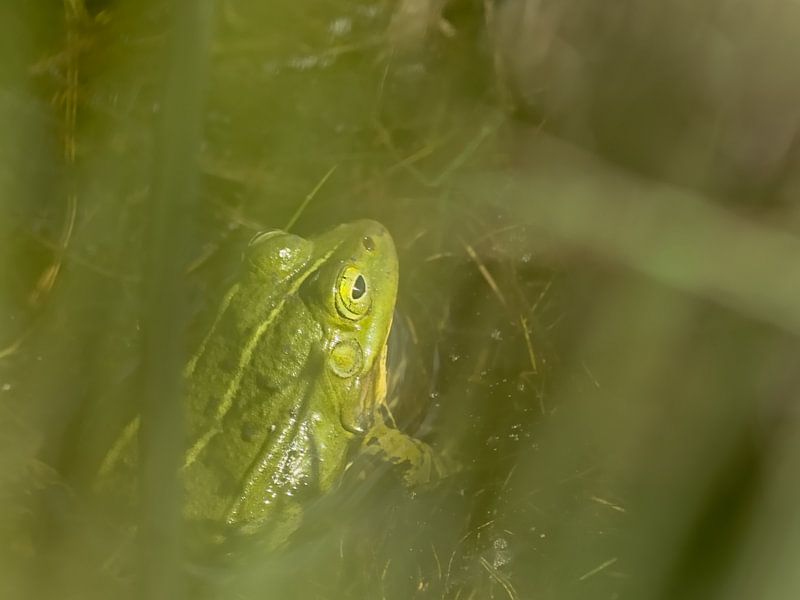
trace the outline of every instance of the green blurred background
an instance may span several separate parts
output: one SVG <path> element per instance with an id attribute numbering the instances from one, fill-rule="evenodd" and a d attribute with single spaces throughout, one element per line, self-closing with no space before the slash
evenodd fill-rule
<path id="1" fill-rule="evenodd" d="M 800 593 L 800 503 L 797 390 L 800 323 L 800 136 L 800 5 L 792 1 L 668 0 L 658 3 L 588 0 L 195 0 L 67 0 L 40 4 L 16 0 L 0 7 L 0 406 L 0 598 L 346 598 L 553 599 L 796 598 Z M 87 504 L 76 484 L 108 422 L 140 410 L 161 424 L 151 434 L 169 466 L 171 432 L 179 431 L 176 374 L 235 271 L 243 245 L 255 231 L 276 227 L 311 236 L 343 221 L 368 217 L 384 222 L 396 240 L 402 266 L 396 335 L 408 358 L 396 387 L 405 428 L 456 460 L 462 468 L 440 484 L 409 494 L 387 476 L 350 480 L 314 506 L 291 548 L 197 564 L 181 556 L 174 489 L 165 489 L 144 506 L 142 536 L 133 536 Z"/>

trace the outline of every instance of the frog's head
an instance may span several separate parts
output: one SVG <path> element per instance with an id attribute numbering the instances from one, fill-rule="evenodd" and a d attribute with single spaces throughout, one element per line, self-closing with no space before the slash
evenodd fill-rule
<path id="1" fill-rule="evenodd" d="M 366 427 L 371 416 L 371 408 L 385 395 L 385 352 L 396 300 L 398 283 L 398 259 L 393 241 L 387 230 L 378 222 L 363 220 L 340 226 L 312 240 L 315 254 L 322 262 L 310 285 L 301 292 L 307 305 L 325 329 L 323 348 L 328 391 L 335 397 L 345 427 L 357 431 Z"/>
<path id="2" fill-rule="evenodd" d="M 318 236 L 307 239 L 282 232 L 267 232 L 254 237 L 248 253 L 250 277 L 261 286 L 284 287 L 288 296 L 296 294 L 323 332 L 317 355 L 324 363 L 322 377 L 314 377 L 326 388 L 322 395 L 331 397 L 342 413 L 344 425 L 360 430 L 371 405 L 380 399 L 386 345 L 396 301 L 398 281 L 398 260 L 392 237 L 381 224 L 367 219 L 338 226 Z"/>
<path id="3" fill-rule="evenodd" d="M 304 295 L 307 304 L 327 330 L 327 343 L 328 367 L 337 377 L 345 379 L 362 376 L 372 371 L 386 344 L 391 324 L 397 294 L 398 278 L 398 261 L 392 237 L 382 225 L 373 221 L 364 220 L 339 226 L 313 240 L 315 256 L 326 257 Z"/>

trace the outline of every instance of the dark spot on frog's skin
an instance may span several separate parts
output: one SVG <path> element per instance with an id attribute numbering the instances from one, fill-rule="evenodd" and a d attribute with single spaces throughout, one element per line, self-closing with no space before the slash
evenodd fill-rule
<path id="1" fill-rule="evenodd" d="M 235 370 L 237 366 L 235 358 L 232 356 L 226 356 L 225 358 L 221 359 L 219 363 L 219 367 L 222 371 L 227 372 L 231 372 Z"/>
<path id="2" fill-rule="evenodd" d="M 246 442 L 250 442 L 254 441 L 257 437 L 260 430 L 259 426 L 254 423 L 250 422 L 245 422 L 242 426 L 240 434 L 242 440 Z"/>
<path id="3" fill-rule="evenodd" d="M 370 252 L 374 251 L 375 249 L 375 244 L 373 239 L 369 236 L 364 236 L 362 239 L 362 244 L 365 249 Z"/>
<path id="4" fill-rule="evenodd" d="M 218 478 L 217 481 L 217 494 L 221 496 L 229 495 L 229 494 L 234 493 L 240 488 L 239 481 L 232 471 L 219 470 L 217 473 Z"/>
<path id="5" fill-rule="evenodd" d="M 277 391 L 277 387 L 269 376 L 264 373 L 259 371 L 255 374 L 256 380 L 256 384 L 259 390 L 267 392 L 273 392 Z"/>

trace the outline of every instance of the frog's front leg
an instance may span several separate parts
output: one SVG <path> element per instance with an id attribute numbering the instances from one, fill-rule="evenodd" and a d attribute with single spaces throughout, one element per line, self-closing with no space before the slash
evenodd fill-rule
<path id="1" fill-rule="evenodd" d="M 431 483 L 443 477 L 451 470 L 447 468 L 444 460 L 428 445 L 387 424 L 384 420 L 379 418 L 366 434 L 362 442 L 360 453 L 369 456 L 375 456 L 393 465 L 400 471 L 403 481 L 407 486 L 412 487 Z"/>

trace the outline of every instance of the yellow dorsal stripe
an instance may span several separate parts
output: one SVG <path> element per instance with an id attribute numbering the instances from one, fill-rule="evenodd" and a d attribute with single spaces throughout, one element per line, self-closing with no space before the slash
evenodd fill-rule
<path id="1" fill-rule="evenodd" d="M 121 434 L 112 447 L 106 455 L 98 471 L 97 479 L 101 479 L 109 474 L 120 458 L 127 447 L 135 437 L 138 431 L 140 424 L 140 418 L 137 416 L 126 425 Z"/>
<path id="2" fill-rule="evenodd" d="M 282 300 L 277 304 L 269 314 L 266 320 L 261 323 L 245 345 L 239 360 L 237 370 L 216 411 L 215 418 L 218 422 L 222 420 L 230 409 L 241 384 L 245 370 L 251 361 L 254 352 L 261 339 L 282 311 L 288 298 L 296 293 L 302 284 L 325 263 L 338 248 L 338 244 L 315 262 L 314 262 L 308 270 L 293 283 Z M 183 468 L 186 468 L 192 464 L 214 436 L 220 431 L 219 427 L 214 427 L 199 438 L 186 453 Z"/>
<path id="3" fill-rule="evenodd" d="M 104 458 L 98 472 L 98 479 L 107 476 L 122 456 L 127 447 L 132 443 L 138 432 L 140 425 L 140 417 L 136 415 L 124 428 L 122 432 Z M 204 352 L 209 340 L 215 331 L 219 323 L 239 289 L 238 282 L 226 293 L 219 310 L 208 332 L 202 341 L 197 352 L 187 363 L 184 369 L 183 376 L 188 377 L 192 375 L 199 359 Z"/>
<path id="4" fill-rule="evenodd" d="M 208 342 L 214 333 L 218 325 L 233 299 L 238 292 L 239 288 L 238 283 L 231 287 L 223 299 L 221 306 L 209 331 L 203 339 L 199 348 L 195 355 L 191 358 L 184 369 L 184 377 L 188 377 L 192 375 L 199 359 L 205 351 Z"/>

